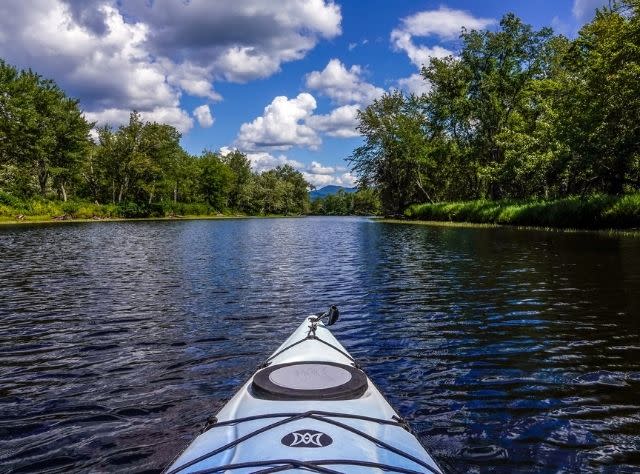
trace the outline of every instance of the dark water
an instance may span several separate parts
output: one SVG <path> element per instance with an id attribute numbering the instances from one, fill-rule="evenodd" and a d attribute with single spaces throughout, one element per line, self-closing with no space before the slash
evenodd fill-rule
<path id="1" fill-rule="evenodd" d="M 344 316 L 333 332 L 361 363 L 401 414 L 411 419 L 424 444 L 444 466 L 463 472 L 630 472 L 640 470 L 640 239 L 589 234 L 570 234 L 500 229 L 472 229 L 385 224 L 360 219 L 307 218 L 299 219 L 75 224 L 31 227 L 0 227 L 0 472 L 157 471 L 172 459 L 250 375 L 254 367 L 284 340 L 307 313 L 320 311 L 332 303 L 340 305 Z"/>

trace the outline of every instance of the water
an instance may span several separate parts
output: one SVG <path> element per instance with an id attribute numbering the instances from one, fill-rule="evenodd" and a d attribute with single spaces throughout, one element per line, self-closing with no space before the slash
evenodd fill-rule
<path id="1" fill-rule="evenodd" d="M 305 315 L 338 303 L 344 315 L 334 332 L 400 412 L 412 422 L 423 443 L 445 467 L 462 472 L 631 472 L 640 468 L 640 239 L 591 234 L 387 224 L 348 218 L 285 219 L 74 224 L 0 228 L 0 472 L 159 471 L 197 434 L 209 415 L 217 411 L 262 360 L 287 337 Z"/>

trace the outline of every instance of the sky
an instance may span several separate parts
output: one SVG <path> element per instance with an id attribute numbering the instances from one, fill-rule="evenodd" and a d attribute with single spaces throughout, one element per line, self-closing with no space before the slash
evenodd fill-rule
<path id="1" fill-rule="evenodd" d="M 57 82 L 71 97 L 78 98 L 88 120 L 116 127 L 127 122 L 131 110 L 139 110 L 144 120 L 168 123 L 181 130 L 183 147 L 193 155 L 209 149 L 224 154 L 235 148 L 247 154 L 257 172 L 287 163 L 301 171 L 309 182 L 318 187 L 331 184 L 352 186 L 357 178 L 350 173 L 346 159 L 362 141 L 357 132 L 357 111 L 392 89 L 421 93 L 429 88 L 418 72 L 433 57 L 457 55 L 460 29 L 495 29 L 503 15 L 511 11 L 535 27 L 552 26 L 556 32 L 572 37 L 606 0 L 450 0 L 444 1 L 418 0 L 129 0 L 1 0 L 0 5 L 0 58 L 20 68 L 29 68 Z"/>

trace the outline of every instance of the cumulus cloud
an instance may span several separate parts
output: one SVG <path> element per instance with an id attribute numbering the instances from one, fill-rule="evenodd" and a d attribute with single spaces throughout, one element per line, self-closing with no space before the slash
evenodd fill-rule
<path id="1" fill-rule="evenodd" d="M 469 30 L 474 29 L 483 29 L 496 22 L 494 19 L 486 18 L 478 18 L 465 11 L 452 9 L 442 6 L 437 10 L 422 11 L 402 19 L 400 30 L 414 36 L 426 37 L 429 36 L 435 36 L 445 40 L 457 39 L 463 27 Z"/>
<path id="2" fill-rule="evenodd" d="M 369 83 L 362 79 L 363 71 L 360 65 L 354 65 L 347 69 L 343 63 L 338 59 L 335 58 L 330 60 L 324 70 L 320 71 L 314 71 L 306 75 L 306 86 L 310 89 L 319 91 L 322 94 L 331 98 L 335 103 L 342 104 L 355 103 L 367 105 L 377 98 L 384 94 L 384 90 Z"/>
<path id="3" fill-rule="evenodd" d="M 431 84 L 427 80 L 423 78 L 421 74 L 415 73 L 408 77 L 399 79 L 398 81 L 398 85 L 400 89 L 411 94 L 420 95 L 429 93 L 431 89 Z"/>
<path id="4" fill-rule="evenodd" d="M 330 175 L 336 172 L 336 168 L 329 166 L 324 166 L 316 161 L 312 161 L 308 168 L 310 173 L 314 174 L 325 175 Z"/>
<path id="5" fill-rule="evenodd" d="M 440 44 L 425 45 L 416 43 L 415 38 L 428 38 L 433 41 L 446 43 L 456 39 L 464 28 L 469 29 L 483 29 L 495 23 L 495 19 L 487 18 L 478 18 L 465 11 L 452 9 L 442 6 L 438 9 L 419 12 L 402 19 L 400 25 L 391 32 L 390 39 L 394 49 L 406 53 L 410 61 L 419 69 L 424 66 L 428 66 L 432 58 L 442 58 L 454 55 L 454 52 L 447 47 Z M 418 95 L 429 92 L 430 86 L 419 74 L 415 73 L 408 77 L 397 80 L 399 89 Z"/>
<path id="6" fill-rule="evenodd" d="M 295 160 L 290 159 L 283 154 L 276 156 L 266 152 L 258 152 L 254 153 L 248 153 L 246 157 L 250 160 L 252 169 L 256 172 L 263 172 L 277 167 L 283 165 L 289 165 L 298 170 L 305 168 L 303 164 Z"/>
<path id="7" fill-rule="evenodd" d="M 318 188 L 330 185 L 335 185 L 347 187 L 354 187 L 356 182 L 355 178 L 351 173 L 334 174 L 330 175 L 326 174 L 315 174 L 304 171 L 302 173 L 305 179 L 306 180 L 313 185 Z"/>
<path id="8" fill-rule="evenodd" d="M 314 71 L 306 75 L 306 86 L 332 99 L 333 103 L 344 104 L 323 115 L 313 115 L 306 118 L 306 123 L 314 130 L 332 137 L 347 138 L 355 137 L 359 135 L 356 129 L 358 123 L 357 116 L 358 110 L 364 108 L 385 93 L 383 89 L 366 82 L 363 78 L 363 69 L 358 65 L 353 65 L 348 68 L 338 59 L 332 58 L 322 71 Z"/>
<path id="9" fill-rule="evenodd" d="M 209 68 L 203 67 L 187 62 L 177 65 L 166 59 L 161 59 L 160 62 L 163 66 L 166 72 L 166 79 L 169 84 L 184 91 L 192 96 L 208 98 L 215 101 L 223 99 L 218 93 L 214 91 L 212 81 L 212 73 Z"/>
<path id="10" fill-rule="evenodd" d="M 267 150 L 286 150 L 295 146 L 306 147 L 316 149 L 321 144 L 321 140 L 314 129 L 305 123 L 317 106 L 315 98 L 310 93 L 301 93 L 297 97 L 290 99 L 285 96 L 278 96 L 265 108 L 262 116 L 255 118 L 252 122 L 242 124 L 236 142 L 240 149 L 252 151 Z"/>
<path id="11" fill-rule="evenodd" d="M 214 119 L 212 115 L 209 107 L 207 104 L 203 104 L 195 109 L 193 112 L 194 117 L 196 118 L 200 127 L 205 128 L 211 127 L 214 123 Z"/>
<path id="12" fill-rule="evenodd" d="M 150 2 L 143 0 L 121 0 L 123 10 L 133 18 L 140 18 L 151 27 L 150 47 L 157 54 L 170 58 L 176 62 L 187 60 L 197 65 L 211 67 L 216 77 L 232 81 L 241 82 L 268 76 L 279 70 L 282 63 L 300 59 L 323 38 L 333 38 L 341 33 L 341 8 L 331 0 L 281 0 L 277 2 L 266 2 L 259 0 L 235 0 L 231 2 L 212 2 L 208 0 L 191 0 L 185 3 L 172 0 L 157 0 Z"/>
<path id="13" fill-rule="evenodd" d="M 358 105 L 345 105 L 332 110 L 329 114 L 323 115 L 317 115 L 311 116 L 307 119 L 306 123 L 316 131 L 324 133 L 329 136 L 342 138 L 346 138 L 358 136 L 359 134 L 356 128 L 358 124 L 357 115 L 358 109 Z"/>
<path id="14" fill-rule="evenodd" d="M 236 150 L 236 149 L 231 147 L 225 146 L 224 146 L 219 149 L 219 154 L 224 157 Z"/>
<path id="15" fill-rule="evenodd" d="M 100 120 L 127 120 L 129 110 L 135 109 L 155 117 L 167 116 L 187 131 L 193 119 L 180 106 L 181 95 L 185 94 L 215 100 L 222 99 L 212 86 L 215 80 L 246 81 L 276 73 L 283 63 L 303 58 L 320 40 L 335 37 L 341 33 L 341 9 L 331 0 L 283 0 L 275 3 L 256 0 L 236 0 L 229 2 L 154 0 L 3 0 L 0 4 L 0 57 L 20 67 L 31 67 L 47 77 L 52 77 L 71 95 L 79 98 L 86 113 Z"/>
<path id="16" fill-rule="evenodd" d="M 450 41 L 457 38 L 463 28 L 472 29 L 483 29 L 495 23 L 495 19 L 485 18 L 478 18 L 465 11 L 452 9 L 442 6 L 437 10 L 431 10 L 419 12 L 413 15 L 403 18 L 399 27 L 393 30 L 391 34 L 391 42 L 395 49 L 403 51 L 407 54 L 412 63 L 419 67 L 427 65 L 432 57 L 440 58 L 452 55 L 452 51 L 438 44 L 431 46 L 419 45 L 414 42 L 415 37 L 430 37 L 440 41 Z"/>
<path id="17" fill-rule="evenodd" d="M 193 127 L 194 122 L 187 112 L 178 107 L 155 107 L 152 109 L 140 112 L 141 120 L 149 122 L 157 122 L 172 125 L 183 134 L 188 132 Z M 114 108 L 109 108 L 95 112 L 85 112 L 85 116 L 88 121 L 95 122 L 97 126 L 126 124 L 128 122 L 131 113 L 130 109 Z"/>
<path id="18" fill-rule="evenodd" d="M 454 55 L 453 51 L 450 50 L 439 45 L 431 46 L 417 45 L 414 43 L 412 35 L 406 32 L 394 30 L 391 37 L 394 47 L 398 50 L 404 51 L 414 65 L 420 68 L 429 64 L 431 58 L 441 58 Z"/>
<path id="19" fill-rule="evenodd" d="M 348 187 L 355 187 L 356 179 L 351 173 L 347 172 L 344 166 L 328 166 L 316 161 L 312 161 L 310 165 L 305 165 L 299 161 L 288 158 L 285 154 L 274 155 L 267 152 L 251 152 L 246 154 L 251 164 L 252 171 L 259 173 L 270 170 L 282 165 L 289 165 L 301 172 L 306 181 L 317 187 L 322 187 L 328 185 L 338 185 Z M 237 148 L 222 146 L 219 151 L 222 156 L 226 156 Z"/>

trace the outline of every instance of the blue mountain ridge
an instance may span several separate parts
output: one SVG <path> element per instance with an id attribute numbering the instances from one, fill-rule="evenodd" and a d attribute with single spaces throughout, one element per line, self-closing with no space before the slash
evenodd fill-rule
<path id="1" fill-rule="evenodd" d="M 309 193 L 310 198 L 313 199 L 324 197 L 330 195 L 337 194 L 341 190 L 342 190 L 348 193 L 354 193 L 357 191 L 357 187 L 349 188 L 345 187 L 336 185 L 328 185 L 321 188 L 314 190 Z"/>

